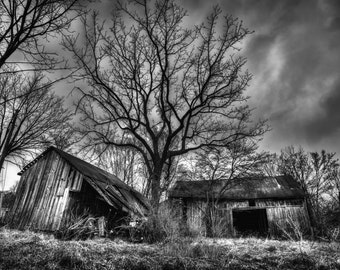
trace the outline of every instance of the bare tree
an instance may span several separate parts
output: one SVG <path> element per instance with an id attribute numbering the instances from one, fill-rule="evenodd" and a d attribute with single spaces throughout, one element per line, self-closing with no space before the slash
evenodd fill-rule
<path id="1" fill-rule="evenodd" d="M 78 0 L 68 0 L 64 1 L 58 0 L 0 0 L 0 73 L 8 73 L 9 69 L 3 70 L 4 65 L 10 63 L 25 63 L 38 65 L 40 70 L 54 68 L 58 61 L 56 52 L 50 52 L 46 50 L 46 40 L 53 37 L 68 27 L 73 20 L 78 16 L 79 6 L 77 6 Z"/>
<path id="2" fill-rule="evenodd" d="M 212 181 L 217 180 L 226 180 L 236 178 L 262 174 L 262 165 L 266 160 L 268 154 L 264 152 L 258 153 L 257 151 L 257 144 L 253 142 L 248 142 L 244 140 L 242 141 L 238 141 L 226 147 L 214 148 L 209 147 L 204 149 L 198 153 L 198 161 L 196 165 L 199 169 L 199 179 Z"/>
<path id="3" fill-rule="evenodd" d="M 332 184 L 333 188 L 331 193 L 330 191 L 330 194 L 334 200 L 335 202 L 335 207 L 337 207 L 340 211 L 340 168 L 339 166 L 333 170 L 331 177 Z"/>
<path id="4" fill-rule="evenodd" d="M 78 105 L 78 110 L 83 116 L 82 121 L 85 134 L 95 143 L 131 148 L 140 153 L 143 158 L 148 171 L 153 204 L 157 209 L 162 189 L 161 184 L 165 169 L 176 157 L 208 146 L 215 147 L 225 147 L 240 140 L 261 136 L 267 130 L 264 121 L 251 124 L 251 111 L 246 104 L 247 98 L 244 92 L 251 78 L 250 73 L 241 71 L 247 60 L 238 55 L 237 45 L 251 32 L 231 16 L 224 17 L 223 26 L 219 29 L 218 24 L 221 11 L 217 6 L 205 22 L 190 29 L 184 28 L 184 18 L 188 14 L 171 0 L 156 1 L 155 6 L 149 6 L 151 2 L 135 0 L 135 6 L 119 4 L 110 29 L 94 14 L 90 19 L 83 16 L 84 36 L 79 40 L 70 36 L 65 41 L 65 47 L 73 52 L 75 60 L 81 70 L 78 75 L 79 80 L 88 82 L 89 86 L 79 90 L 82 95 Z M 122 143 L 120 139 L 123 133 L 128 133 L 131 139 Z"/>
<path id="5" fill-rule="evenodd" d="M 314 227 L 322 225 L 322 215 L 321 210 L 327 199 L 325 195 L 331 191 L 333 185 L 332 181 L 334 181 L 334 173 L 339 166 L 338 161 L 335 157 L 335 153 L 328 153 L 322 149 L 321 153 L 315 152 L 306 153 L 301 147 L 297 149 L 291 146 L 282 150 L 279 159 L 279 170 L 281 173 L 290 175 L 299 182 L 307 197 L 307 207 L 312 224 Z"/>
<path id="6" fill-rule="evenodd" d="M 96 165 L 111 173 L 115 175 L 130 186 L 135 188 L 138 190 L 142 190 L 144 185 L 143 186 L 144 178 L 139 174 L 140 168 L 143 165 L 137 152 L 133 149 L 128 148 L 124 149 L 118 148 L 114 146 L 99 145 L 99 146 L 95 148 Z"/>
<path id="7" fill-rule="evenodd" d="M 0 108 L 0 171 L 5 160 L 17 164 L 29 155 L 46 146 L 48 139 L 47 133 L 50 131 L 59 132 L 63 129 L 63 124 L 70 120 L 70 113 L 63 108 L 63 99 L 58 97 L 51 93 L 49 85 L 42 84 L 43 76 L 37 73 L 32 77 L 27 77 L 22 74 L 10 75 L 2 75 L 0 78 L 0 103 L 3 102 Z"/>
<path id="8" fill-rule="evenodd" d="M 46 132 L 44 136 L 45 140 L 44 145 L 49 146 L 49 145 L 57 147 L 59 149 L 72 152 L 76 148 L 78 148 L 78 143 L 79 143 L 81 139 L 81 135 L 78 131 L 74 126 L 75 125 L 71 122 L 65 122 L 55 126 L 55 127 L 50 129 Z"/>

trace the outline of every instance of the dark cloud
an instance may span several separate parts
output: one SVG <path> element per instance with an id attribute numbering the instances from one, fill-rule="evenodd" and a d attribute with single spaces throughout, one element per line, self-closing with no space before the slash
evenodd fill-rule
<path id="1" fill-rule="evenodd" d="M 340 30 L 340 17 L 333 17 L 335 18 L 331 18 L 329 24 L 328 28 L 331 30 L 338 31 Z"/>
<path id="2" fill-rule="evenodd" d="M 336 80 L 331 87 L 331 90 L 324 96 L 320 99 L 319 104 L 320 108 L 319 113 L 315 114 L 313 118 L 307 120 L 304 126 L 306 137 L 310 143 L 318 142 L 321 138 L 335 136 L 340 130 L 340 79 Z"/>
<path id="3" fill-rule="evenodd" d="M 255 77 L 249 89 L 252 105 L 257 107 L 257 115 L 269 118 L 273 131 L 264 138 L 266 147 L 277 150 L 277 146 L 282 146 L 291 144 L 312 145 L 316 146 L 325 141 L 334 141 L 331 137 L 336 135 L 339 130 L 340 109 L 335 105 L 340 101 L 339 84 L 335 83 L 340 67 L 340 40 L 339 27 L 340 1 L 275 1 L 265 0 L 259 1 L 243 0 L 239 6 L 239 1 L 225 1 L 224 6 L 242 18 L 248 26 L 253 28 L 255 32 L 246 45 L 243 52 L 248 59 L 248 67 Z M 340 152 L 340 146 L 336 151 Z"/>

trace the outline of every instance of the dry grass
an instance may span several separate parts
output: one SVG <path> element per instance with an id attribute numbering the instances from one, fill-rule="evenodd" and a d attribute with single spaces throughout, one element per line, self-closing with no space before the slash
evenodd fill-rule
<path id="1" fill-rule="evenodd" d="M 169 241 L 151 245 L 143 244 L 131 244 L 121 240 L 95 239 L 83 241 L 60 241 L 49 235 L 24 231 L 18 231 L 1 228 L 0 233 L 0 269 L 140 269 L 247 269 L 278 269 L 282 270 L 289 269 L 333 269 L 340 269 L 340 243 L 320 243 L 305 241 L 281 241 L 251 238 L 237 239 L 230 239 L 180 238 Z"/>

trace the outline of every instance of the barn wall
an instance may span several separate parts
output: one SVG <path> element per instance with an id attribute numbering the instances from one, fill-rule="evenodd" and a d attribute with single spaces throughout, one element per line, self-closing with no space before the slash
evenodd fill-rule
<path id="1" fill-rule="evenodd" d="M 213 209 L 215 218 L 213 222 L 214 229 L 220 234 L 226 236 L 235 236 L 235 230 L 233 224 L 233 209 L 252 209 L 261 208 L 266 209 L 268 224 L 268 230 L 271 235 L 282 235 L 283 232 L 291 230 L 295 225 L 295 228 L 301 228 L 301 231 L 306 231 L 310 228 L 308 215 L 306 211 L 304 201 L 302 200 L 265 200 L 255 200 L 255 206 L 253 207 L 249 206 L 249 200 L 237 201 L 219 201 L 217 209 Z M 190 231 L 204 236 L 206 233 L 205 217 L 207 202 L 204 200 L 184 199 L 183 207 L 183 212 L 185 215 L 187 226 Z"/>
<path id="2" fill-rule="evenodd" d="M 243 201 L 222 201 L 218 203 L 218 209 L 212 209 L 213 213 L 212 227 L 216 231 L 221 235 L 230 236 L 234 233 L 232 217 L 232 209 L 239 208 L 248 207 L 248 200 Z M 205 200 L 186 199 L 183 205 L 187 209 L 183 211 L 186 213 L 187 226 L 189 231 L 200 235 L 205 236 L 206 234 L 205 214 L 207 210 L 207 201 Z"/>
<path id="3" fill-rule="evenodd" d="M 62 220 L 63 214 L 69 198 L 69 191 L 80 189 L 82 182 L 82 175 L 74 169 L 54 151 L 50 151 L 22 174 L 17 190 L 16 199 L 11 212 L 10 219 L 10 226 L 15 228 L 22 229 L 28 228 L 42 230 L 55 230 L 59 228 Z"/>
<path id="4" fill-rule="evenodd" d="M 310 232 L 310 223 L 308 215 L 304 206 L 285 206 L 269 208 L 266 209 L 267 213 L 269 232 L 272 235 L 280 235 L 287 236 L 287 234 L 298 236 L 297 234 L 300 233 L 305 234 Z"/>
<path id="5" fill-rule="evenodd" d="M 202 200 L 197 201 L 189 200 L 184 203 L 184 207 L 186 207 L 186 210 L 184 210 L 186 214 L 188 230 L 193 233 L 201 235 L 205 235 L 205 230 L 204 215 L 206 206 L 206 202 Z"/>

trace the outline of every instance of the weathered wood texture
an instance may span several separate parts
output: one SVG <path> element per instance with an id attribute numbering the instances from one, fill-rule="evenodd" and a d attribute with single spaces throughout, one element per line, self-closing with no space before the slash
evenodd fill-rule
<path id="1" fill-rule="evenodd" d="M 304 206 L 283 206 L 279 207 L 266 208 L 267 213 L 269 233 L 272 235 L 283 235 L 285 236 L 295 234 L 296 237 L 299 233 L 303 234 L 309 232 L 310 228 L 310 224 L 309 220 L 308 215 Z"/>
<path id="2" fill-rule="evenodd" d="M 264 200 L 255 200 L 255 206 L 250 206 L 249 200 L 237 201 L 221 201 L 214 207 L 213 224 L 216 230 L 219 230 L 221 235 L 228 236 L 235 236 L 236 232 L 233 223 L 233 210 L 241 210 L 264 209 L 265 208 L 268 222 L 268 233 L 273 236 L 284 234 L 286 232 L 292 232 L 292 230 L 300 230 L 302 233 L 308 231 L 310 227 L 308 215 L 305 206 L 305 202 L 302 200 L 272 200 L 266 199 Z M 207 210 L 207 203 L 205 200 L 189 199 L 185 199 L 181 204 L 175 203 L 184 209 L 178 213 L 185 213 L 186 224 L 189 231 L 203 236 L 206 235 L 205 217 Z"/>
<path id="3" fill-rule="evenodd" d="M 17 190 L 16 199 L 12 209 L 9 222 L 11 226 L 20 229 L 24 229 L 28 228 L 42 230 L 54 230 L 59 229 L 62 222 L 64 211 L 67 207 L 70 190 L 80 191 L 82 184 L 82 174 L 73 168 L 54 151 L 49 151 L 27 170 L 23 173 Z"/>

